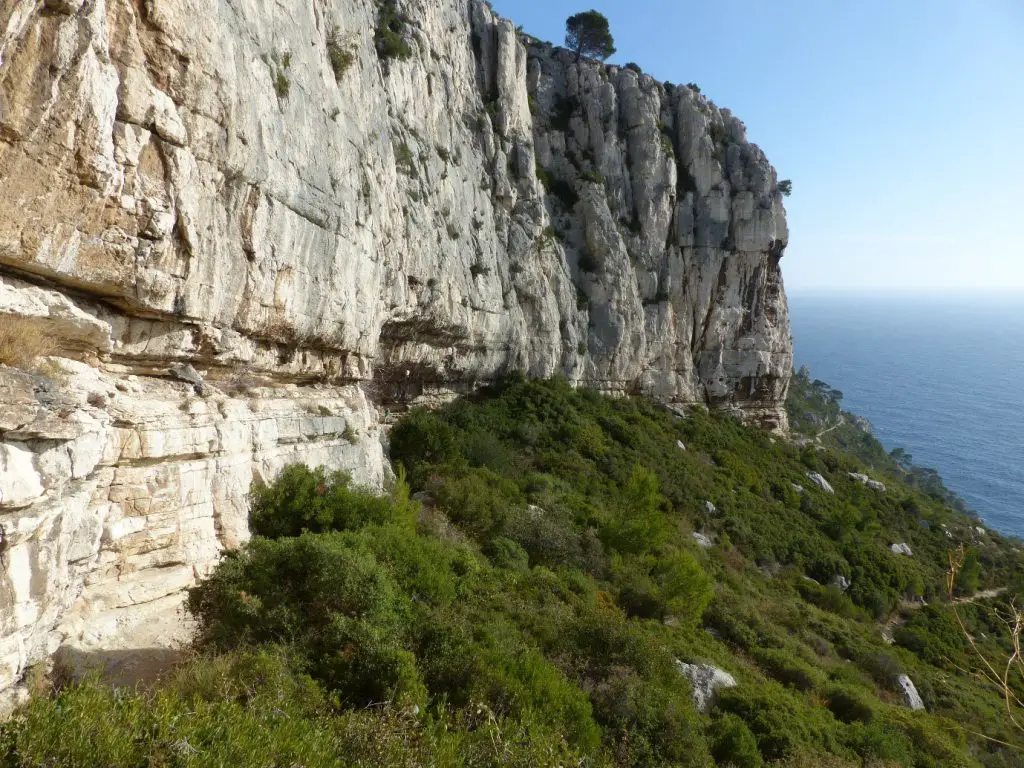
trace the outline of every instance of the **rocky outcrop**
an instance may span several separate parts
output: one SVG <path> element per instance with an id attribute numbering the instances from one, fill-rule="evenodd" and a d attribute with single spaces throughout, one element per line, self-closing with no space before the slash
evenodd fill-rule
<path id="1" fill-rule="evenodd" d="M 7 587 L 0 595 L 0 687 L 60 643 L 98 644 L 138 622 L 208 570 L 220 549 L 246 537 L 245 495 L 250 483 L 292 460 L 350 469 L 361 482 L 380 485 L 385 472 L 378 435 L 385 411 L 452 396 L 513 370 L 678 402 L 731 408 L 769 427 L 785 426 L 782 406 L 792 362 L 788 315 L 779 264 L 788 236 L 775 172 L 737 119 L 690 88 L 665 85 L 633 69 L 602 66 L 525 38 L 478 0 L 403 0 L 398 4 L 409 58 L 382 56 L 374 39 L 376 0 L 325 0 L 299 5 L 250 0 L 212 5 L 191 0 L 9 0 L 0 11 L 0 324 L 17 317 L 56 346 L 32 372 L 0 367 L 0 514 Z"/>
<path id="2" fill-rule="evenodd" d="M 677 659 L 676 664 L 680 673 L 691 685 L 694 704 L 698 712 L 704 713 L 708 711 L 714 702 L 716 693 L 720 690 L 736 687 L 738 683 L 733 676 L 725 671 L 712 665 L 700 663 L 686 663 Z"/>
<path id="3" fill-rule="evenodd" d="M 925 705 L 912 680 L 905 674 L 900 673 L 896 681 L 904 700 L 906 706 L 914 710 L 925 710 Z"/>
<path id="4" fill-rule="evenodd" d="M 865 486 L 870 489 L 882 492 L 886 492 L 886 486 L 882 482 L 874 480 L 865 474 L 861 473 L 848 472 L 848 477 L 853 480 Z"/>
<path id="5" fill-rule="evenodd" d="M 834 494 L 834 489 L 824 476 L 817 472 L 807 472 L 806 475 L 810 480 L 822 490 L 830 494 Z"/>

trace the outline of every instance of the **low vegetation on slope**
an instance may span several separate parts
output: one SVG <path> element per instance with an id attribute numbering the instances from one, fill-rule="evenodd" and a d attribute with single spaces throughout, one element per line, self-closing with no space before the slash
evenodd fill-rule
<path id="1" fill-rule="evenodd" d="M 848 475 L 866 469 L 860 460 L 810 443 L 801 448 L 700 409 L 681 415 L 643 399 L 612 399 L 560 383 L 511 380 L 482 397 L 458 401 L 439 412 L 412 411 L 391 430 L 391 451 L 400 476 L 390 499 L 351 488 L 345 477 L 293 466 L 272 487 L 253 490 L 253 542 L 228 555 L 209 580 L 190 594 L 189 606 L 200 626 L 195 657 L 151 690 L 111 691 L 93 680 L 38 697 L 2 729 L 2 765 L 19 766 L 682 766 L 1019 766 L 1014 734 L 998 694 L 969 672 L 975 662 L 943 592 L 949 552 L 961 542 L 969 546 L 971 589 L 1010 587 L 1021 556 L 1014 543 L 975 529 L 974 521 L 903 482 L 897 469 L 887 473 L 883 492 Z M 680 663 L 713 665 L 732 674 L 738 685 L 718 691 L 706 712 L 698 712 Z M 958 607 L 984 653 L 1005 653 L 1002 637 L 980 602 Z M 915 682 L 927 711 L 909 710 L 896 679 L 905 673 Z M 831 494 L 807 478 L 818 472 L 835 488 Z M 893 543 L 907 544 L 913 556 L 891 552 Z"/>
<path id="2" fill-rule="evenodd" d="M 912 456 L 900 447 L 887 453 L 881 443 L 872 436 L 870 426 L 865 419 L 842 409 L 843 394 L 819 379 L 812 379 L 806 367 L 802 367 L 791 379 L 787 407 L 792 430 L 803 438 L 812 440 L 816 444 L 841 453 L 849 453 L 872 470 L 885 473 L 921 491 L 935 500 L 960 511 L 967 512 L 966 504 L 962 499 L 945 487 L 936 470 L 914 464 Z"/>

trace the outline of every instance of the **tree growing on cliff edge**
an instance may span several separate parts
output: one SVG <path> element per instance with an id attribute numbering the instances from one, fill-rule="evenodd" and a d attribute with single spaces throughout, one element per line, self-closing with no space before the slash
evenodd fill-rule
<path id="1" fill-rule="evenodd" d="M 613 37 L 610 32 L 608 19 L 595 9 L 573 15 L 567 19 L 565 44 L 567 48 L 576 52 L 577 60 L 583 55 L 591 56 L 603 60 L 616 53 Z"/>

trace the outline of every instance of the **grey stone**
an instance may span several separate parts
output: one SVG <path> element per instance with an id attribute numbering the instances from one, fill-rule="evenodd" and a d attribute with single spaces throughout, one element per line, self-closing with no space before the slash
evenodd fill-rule
<path id="1" fill-rule="evenodd" d="M 183 363 L 173 363 L 169 369 L 170 373 L 175 377 L 192 385 L 196 394 L 203 396 L 206 392 L 206 387 L 202 378 L 191 364 Z"/>
<path id="2" fill-rule="evenodd" d="M 871 489 L 883 492 L 886 490 L 886 486 L 882 483 L 871 479 L 866 474 L 849 472 L 848 476 L 852 479 Z"/>
<path id="3" fill-rule="evenodd" d="M 912 680 L 905 674 L 900 673 L 897 678 L 897 683 L 900 688 L 902 694 L 906 705 L 913 710 L 925 710 L 925 706 Z"/>
<path id="4" fill-rule="evenodd" d="M 831 584 L 840 588 L 844 592 L 848 590 L 851 585 L 850 580 L 846 576 L 842 575 L 837 575 L 832 579 Z"/>
<path id="5" fill-rule="evenodd" d="M 695 707 L 698 712 L 706 713 L 713 703 L 716 693 L 720 690 L 736 687 L 737 683 L 734 677 L 727 672 L 712 665 L 699 663 L 695 664 L 685 663 L 677 659 L 676 663 L 681 675 L 688 680 L 692 688 L 692 695 Z"/>
<path id="6" fill-rule="evenodd" d="M 889 548 L 893 553 L 900 554 L 910 557 L 914 555 L 909 545 L 905 543 L 893 543 Z"/>
<path id="7" fill-rule="evenodd" d="M 830 484 L 820 473 L 814 472 L 807 472 L 806 476 L 821 489 L 830 494 L 834 494 L 834 489 Z"/>

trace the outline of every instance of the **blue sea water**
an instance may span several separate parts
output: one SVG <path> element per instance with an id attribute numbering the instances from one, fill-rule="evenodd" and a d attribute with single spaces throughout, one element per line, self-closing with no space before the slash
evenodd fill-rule
<path id="1" fill-rule="evenodd" d="M 938 469 L 948 487 L 960 495 L 987 524 L 1004 533 L 1024 536 L 1024 295 L 961 296 L 798 294 L 789 296 L 797 367 L 806 363 L 813 378 L 820 378 L 844 393 L 844 408 L 867 418 L 887 450 L 899 446 L 911 453 L 915 464 Z"/>

